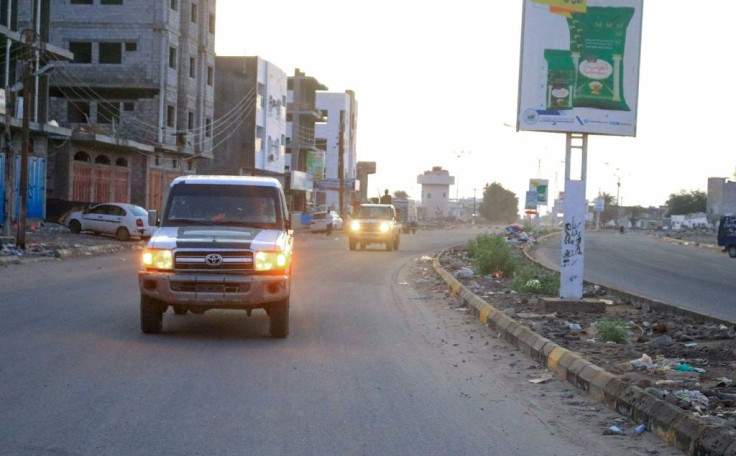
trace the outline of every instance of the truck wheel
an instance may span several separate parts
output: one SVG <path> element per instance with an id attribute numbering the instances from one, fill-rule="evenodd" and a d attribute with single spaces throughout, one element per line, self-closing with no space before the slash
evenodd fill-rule
<path id="1" fill-rule="evenodd" d="M 270 306 L 269 312 L 270 320 L 270 324 L 269 331 L 272 338 L 287 338 L 289 331 L 289 298 L 285 298 L 284 300 L 273 303 Z"/>
<path id="2" fill-rule="evenodd" d="M 163 306 L 159 301 L 141 294 L 140 305 L 141 329 L 143 333 L 150 334 L 157 334 L 162 331 L 163 323 Z"/>
<path id="3" fill-rule="evenodd" d="M 733 245 L 728 247 L 728 251 L 729 257 L 734 258 L 736 258 L 736 246 Z"/>
<path id="4" fill-rule="evenodd" d="M 356 248 L 357 241 L 354 239 L 349 239 L 349 249 L 351 250 L 355 250 Z"/>
<path id="5" fill-rule="evenodd" d="M 388 242 L 386 242 L 386 251 L 392 251 L 393 249 L 394 242 L 392 240 Z"/>
<path id="6" fill-rule="evenodd" d="M 397 236 L 394 241 L 393 245 L 393 249 L 398 251 L 400 242 L 400 238 L 401 237 Z"/>

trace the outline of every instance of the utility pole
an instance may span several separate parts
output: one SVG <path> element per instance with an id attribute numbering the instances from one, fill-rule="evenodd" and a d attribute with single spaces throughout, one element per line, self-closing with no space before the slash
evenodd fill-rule
<path id="1" fill-rule="evenodd" d="M 11 122 L 10 95 L 10 91 L 6 80 L 5 97 L 5 123 L 4 134 L 5 150 L 4 195 L 3 236 L 10 236 L 12 233 L 12 220 L 14 213 L 13 207 L 14 205 L 14 165 L 15 161 L 12 146 Z"/>
<path id="2" fill-rule="evenodd" d="M 22 136 L 19 192 L 20 196 L 20 201 L 17 233 L 16 246 L 24 250 L 26 249 L 25 231 L 26 225 L 28 190 L 28 161 L 30 146 L 30 129 L 31 101 L 33 94 L 33 81 L 34 61 L 33 48 L 34 32 L 30 29 L 26 29 L 23 50 L 23 103 Z"/>
<path id="3" fill-rule="evenodd" d="M 341 109 L 340 114 L 340 129 L 338 139 L 338 167 L 339 191 L 339 211 L 340 217 L 344 220 L 345 216 L 344 209 L 344 188 L 345 184 L 344 167 L 344 155 L 345 151 L 344 149 L 345 127 L 344 123 L 345 111 Z"/>

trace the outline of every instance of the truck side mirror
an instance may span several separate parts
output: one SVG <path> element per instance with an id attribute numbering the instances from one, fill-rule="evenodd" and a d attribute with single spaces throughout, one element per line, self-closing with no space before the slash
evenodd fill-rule
<path id="1" fill-rule="evenodd" d="M 148 213 L 148 222 L 149 226 L 159 226 L 159 222 L 157 212 L 157 210 L 149 210 Z"/>

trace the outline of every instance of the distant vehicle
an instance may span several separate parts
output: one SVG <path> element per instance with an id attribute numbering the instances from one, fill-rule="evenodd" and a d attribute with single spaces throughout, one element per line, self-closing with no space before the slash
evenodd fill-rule
<path id="1" fill-rule="evenodd" d="M 736 216 L 732 215 L 728 215 L 720 218 L 717 239 L 718 246 L 724 246 L 724 251 L 732 258 L 736 258 Z"/>
<path id="2" fill-rule="evenodd" d="M 403 233 L 416 233 L 418 222 L 416 203 L 416 200 L 406 199 L 394 199 L 393 204 L 398 214 L 401 224 L 401 229 Z"/>
<path id="3" fill-rule="evenodd" d="M 75 234 L 85 231 L 90 231 L 96 234 L 104 234 L 115 235 L 119 240 L 126 241 L 133 237 L 138 237 L 144 240 L 150 238 L 157 227 L 149 223 L 149 211 L 137 205 L 121 203 L 105 203 L 92 206 L 86 210 L 73 212 L 67 217 L 66 224 L 70 231 Z"/>
<path id="4" fill-rule="evenodd" d="M 343 226 L 343 220 L 340 216 L 336 211 L 318 211 L 313 214 L 310 224 L 310 231 L 316 232 L 323 231 L 327 231 L 327 224 L 329 223 L 329 219 L 328 215 L 330 216 L 333 224 L 332 229 L 335 230 L 342 230 Z"/>
<path id="5" fill-rule="evenodd" d="M 349 249 L 354 251 L 358 243 L 362 249 L 371 244 L 384 244 L 387 251 L 398 250 L 400 241 L 400 224 L 397 219 L 397 215 L 395 207 L 391 204 L 361 204 L 358 210 L 354 215 L 351 221 L 348 233 L 349 243 Z"/>

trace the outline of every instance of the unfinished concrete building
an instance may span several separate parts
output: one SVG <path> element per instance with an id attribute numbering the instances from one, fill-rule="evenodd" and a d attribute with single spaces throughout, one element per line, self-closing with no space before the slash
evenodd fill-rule
<path id="1" fill-rule="evenodd" d="M 49 78 L 49 118 L 73 131 L 70 139 L 57 141 L 48 148 L 54 157 L 49 170 L 49 197 L 70 204 L 110 201 L 127 201 L 152 209 L 161 209 L 163 197 L 170 181 L 177 176 L 197 172 L 197 160 L 211 158 L 213 142 L 220 131 L 214 121 L 215 35 L 215 0 L 124 0 L 70 0 L 50 2 L 49 42 L 72 52 L 74 56 L 71 62 L 56 65 Z"/>

